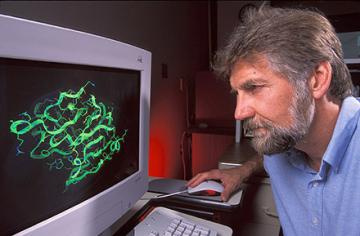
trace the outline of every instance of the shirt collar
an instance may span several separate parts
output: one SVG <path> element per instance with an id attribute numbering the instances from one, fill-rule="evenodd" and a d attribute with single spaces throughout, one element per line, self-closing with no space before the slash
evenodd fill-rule
<path id="1" fill-rule="evenodd" d="M 344 99 L 342 104 L 338 118 L 335 127 L 332 137 L 326 150 L 324 154 L 323 161 L 329 164 L 333 169 L 336 174 L 339 169 L 340 164 L 343 158 L 353 134 L 357 125 L 360 114 L 360 103 L 355 98 L 350 96 Z"/>

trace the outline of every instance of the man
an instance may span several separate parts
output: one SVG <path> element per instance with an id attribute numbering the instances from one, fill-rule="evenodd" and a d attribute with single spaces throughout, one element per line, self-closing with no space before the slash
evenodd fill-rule
<path id="1" fill-rule="evenodd" d="M 263 166 L 269 175 L 280 221 L 285 235 L 360 235 L 360 227 L 358 223 L 360 216 L 360 123 L 360 104 L 352 95 L 352 85 L 349 71 L 344 63 L 341 45 L 332 26 L 326 18 L 320 14 L 310 10 L 282 9 L 263 7 L 248 12 L 242 24 L 238 26 L 232 35 L 227 46 L 221 51 L 217 53 L 214 68 L 220 77 L 229 79 L 231 87 L 237 95 L 237 103 L 235 111 L 235 118 L 244 121 L 244 128 L 253 132 L 252 146 L 264 158 L 249 161 L 240 167 L 228 170 L 214 170 L 196 175 L 187 185 L 194 186 L 206 179 L 219 179 L 223 184 L 225 189 L 222 195 L 223 200 L 227 200 L 232 192 L 238 188 L 243 181 Z"/>

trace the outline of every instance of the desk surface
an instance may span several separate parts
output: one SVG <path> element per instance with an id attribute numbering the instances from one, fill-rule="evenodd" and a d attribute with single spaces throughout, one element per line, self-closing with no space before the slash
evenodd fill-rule
<path id="1" fill-rule="evenodd" d="M 259 157 L 259 155 L 252 147 L 250 143 L 250 139 L 246 138 L 242 138 L 240 142 L 241 143 L 235 143 L 230 145 L 225 151 L 223 155 L 221 155 L 219 162 L 219 167 L 220 169 L 225 168 L 229 168 L 241 165 L 243 163 L 251 159 Z"/>

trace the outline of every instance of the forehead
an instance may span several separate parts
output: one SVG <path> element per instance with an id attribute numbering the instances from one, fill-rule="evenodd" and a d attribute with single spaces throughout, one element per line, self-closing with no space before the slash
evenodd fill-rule
<path id="1" fill-rule="evenodd" d="M 289 82 L 281 74 L 275 71 L 270 67 L 269 63 L 265 57 L 257 57 L 251 60 L 239 60 L 234 66 L 231 73 L 230 78 L 230 83 L 232 87 L 237 87 L 243 83 L 245 83 L 249 81 L 260 82 L 273 83 L 279 80 L 282 80 L 282 82 Z"/>

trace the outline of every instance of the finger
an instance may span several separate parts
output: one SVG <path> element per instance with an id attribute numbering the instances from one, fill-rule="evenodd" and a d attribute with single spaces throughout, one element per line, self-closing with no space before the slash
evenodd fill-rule
<path id="1" fill-rule="evenodd" d="M 208 179 L 208 172 L 203 172 L 205 173 L 201 173 L 197 175 L 192 179 L 188 182 L 187 186 L 189 187 L 193 187 L 198 185 L 200 183 Z"/>
<path id="2" fill-rule="evenodd" d="M 229 198 L 232 192 L 232 188 L 228 187 L 225 187 L 223 192 L 221 194 L 221 200 L 225 202 L 228 201 Z"/>
<path id="3" fill-rule="evenodd" d="M 187 186 L 191 186 L 195 185 L 195 183 L 201 182 L 205 177 L 206 179 L 206 174 L 207 176 L 206 172 L 202 172 L 204 173 L 200 173 L 198 174 L 190 180 L 188 181 Z"/>
<path id="4" fill-rule="evenodd" d="M 202 182 L 209 179 L 220 179 L 220 171 L 216 169 L 210 171 L 197 174 L 195 177 L 190 180 L 187 184 L 188 187 L 194 187 L 201 183 Z"/>
<path id="5" fill-rule="evenodd" d="M 221 180 L 222 176 L 221 175 L 221 171 L 218 169 L 214 169 L 208 172 L 208 174 L 207 179 L 220 180 Z"/>
<path id="6" fill-rule="evenodd" d="M 194 184 L 194 181 L 195 183 L 198 178 L 199 178 L 199 174 L 198 174 L 195 176 L 186 183 L 186 186 L 190 186 Z"/>

